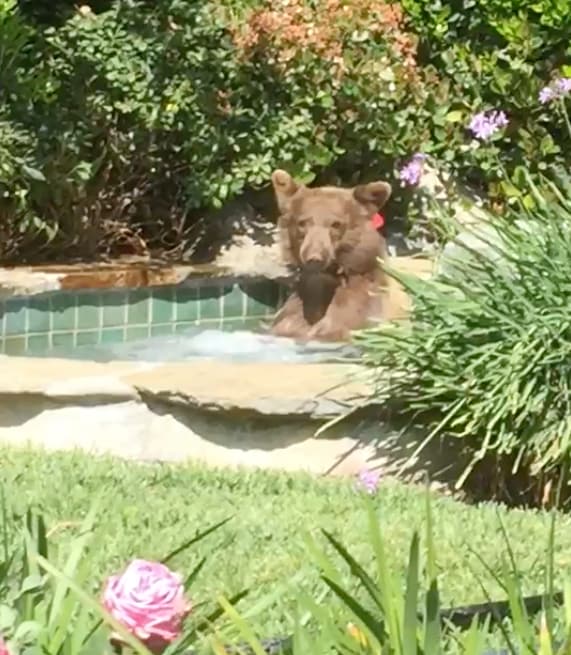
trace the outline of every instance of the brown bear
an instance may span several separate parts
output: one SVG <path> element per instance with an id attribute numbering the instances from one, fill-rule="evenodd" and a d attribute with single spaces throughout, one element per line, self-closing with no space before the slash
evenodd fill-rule
<path id="1" fill-rule="evenodd" d="M 371 223 L 372 216 L 379 211 L 391 195 L 391 187 L 388 183 L 380 181 L 359 185 L 351 189 L 335 187 L 310 188 L 298 183 L 285 171 L 277 170 L 271 176 L 280 215 L 278 222 L 278 233 L 284 262 L 295 268 L 298 274 L 295 290 L 275 317 L 271 331 L 273 335 L 293 338 L 297 340 L 345 341 L 349 339 L 351 331 L 365 327 L 373 319 L 382 319 L 382 289 L 387 281 L 377 259 L 386 257 L 386 247 L 384 239 Z"/>

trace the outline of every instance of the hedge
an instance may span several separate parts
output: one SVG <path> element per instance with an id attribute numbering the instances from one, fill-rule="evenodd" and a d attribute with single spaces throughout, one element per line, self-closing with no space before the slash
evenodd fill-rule
<path id="1" fill-rule="evenodd" d="M 91 6 L 57 2 L 51 14 L 39 0 L 3 0 L 0 8 L 0 261 L 40 261 L 78 257 L 85 259 L 130 252 L 168 253 L 179 258 L 191 239 L 195 221 L 244 191 L 266 187 L 273 167 L 285 167 L 304 180 L 337 180 L 344 183 L 377 177 L 392 179 L 411 153 L 422 151 L 488 194 L 497 207 L 519 192 L 522 169 L 535 173 L 553 166 L 568 166 L 570 148 L 562 114 L 551 115 L 538 100 L 538 92 L 552 76 L 568 73 L 570 16 L 560 0 L 471 0 L 464 2 L 345 0 L 212 0 L 201 3 L 166 0 L 151 2 L 100 2 Z M 465 127 L 474 111 L 502 107 L 511 119 L 507 138 L 500 144 L 468 148 Z M 410 195 L 398 186 L 389 214 L 404 213 Z M 505 167 L 513 178 L 510 184 L 501 175 Z"/>

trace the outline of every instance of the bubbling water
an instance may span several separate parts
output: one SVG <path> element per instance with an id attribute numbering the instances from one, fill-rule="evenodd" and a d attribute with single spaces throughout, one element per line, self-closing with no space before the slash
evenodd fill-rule
<path id="1" fill-rule="evenodd" d="M 84 346 L 72 348 L 55 347 L 39 354 L 45 356 L 106 362 L 114 360 L 152 362 L 158 361 L 165 362 L 205 359 L 251 362 L 315 362 L 332 361 L 349 358 L 358 354 L 355 348 L 347 344 L 312 342 L 302 344 L 289 339 L 244 330 L 229 332 L 216 329 L 207 329 L 195 328 L 178 334 L 154 336 L 142 339 L 118 343 Z"/>

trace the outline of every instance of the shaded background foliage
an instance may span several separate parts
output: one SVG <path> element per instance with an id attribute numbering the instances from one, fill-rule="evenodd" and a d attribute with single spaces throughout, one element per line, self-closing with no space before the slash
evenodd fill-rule
<path id="1" fill-rule="evenodd" d="M 271 2 L 267 0 L 116 2 L 102 1 L 79 6 L 63 0 L 0 0 L 0 262 L 86 259 L 130 253 L 183 258 L 192 248 L 197 220 L 245 191 L 266 187 L 272 168 L 283 165 L 304 180 L 336 180 L 349 184 L 361 178 L 390 177 L 409 155 L 420 149 L 490 196 L 497 207 L 521 191 L 517 182 L 523 169 L 535 172 L 570 163 L 563 117 L 538 104 L 537 93 L 552 74 L 565 74 L 569 58 L 570 16 L 563 0 L 469 0 L 450 2 L 404 0 L 400 3 L 345 0 Z M 486 107 L 502 107 L 512 119 L 506 140 L 477 149 L 467 147 L 465 126 L 472 113 Z M 403 213 L 407 197 L 399 192 L 388 209 L 389 216 Z M 498 166 L 507 166 L 516 185 L 502 181 Z"/>

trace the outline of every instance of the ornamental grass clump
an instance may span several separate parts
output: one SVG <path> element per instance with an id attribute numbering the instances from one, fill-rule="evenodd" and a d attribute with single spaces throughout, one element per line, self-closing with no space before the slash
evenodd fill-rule
<path id="1" fill-rule="evenodd" d="M 403 408 L 403 412 L 422 425 L 427 436 L 424 442 L 445 435 L 463 440 L 473 457 L 456 485 L 462 486 L 478 462 L 491 459 L 507 474 L 540 475 L 541 486 L 568 468 L 571 447 L 571 186 L 567 179 L 558 186 L 547 182 L 542 190 L 528 183 L 536 204 L 531 210 L 521 204 L 499 219 L 490 214 L 487 226 L 469 239 L 457 239 L 453 252 L 441 264 L 439 273 L 429 280 L 421 280 L 391 271 L 391 275 L 404 285 L 414 303 L 409 321 L 400 324 L 380 325 L 355 335 L 367 364 L 378 369 L 379 392 Z M 442 218 L 450 229 L 450 218 Z"/>

